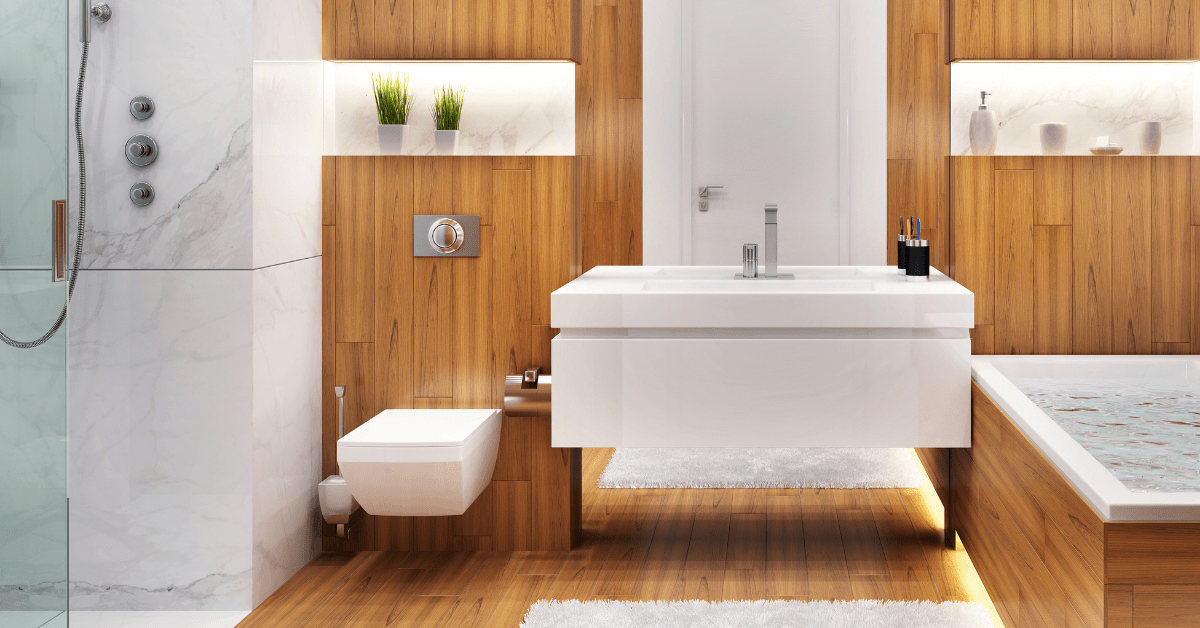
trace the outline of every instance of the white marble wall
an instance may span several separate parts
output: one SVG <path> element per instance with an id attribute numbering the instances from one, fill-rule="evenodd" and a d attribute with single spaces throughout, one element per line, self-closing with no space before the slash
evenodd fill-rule
<path id="1" fill-rule="evenodd" d="M 252 280 L 254 320 L 253 497 L 253 605 L 258 605 L 320 551 L 320 541 L 316 534 L 319 517 L 315 488 L 321 477 L 321 351 L 321 258 L 313 258 L 254 271 Z"/>
<path id="2" fill-rule="evenodd" d="M 970 154 L 968 128 L 971 113 L 980 103 L 980 91 L 992 92 L 986 101 L 999 120 L 999 133 L 996 151 L 998 155 L 1042 155 L 1037 126 L 1046 122 L 1063 122 L 1068 124 L 1067 154 L 1089 155 L 1088 149 L 1101 134 L 1125 148 L 1123 155 L 1138 155 L 1137 126 L 1142 121 L 1159 121 L 1163 123 L 1163 139 L 1160 155 L 1188 155 L 1193 153 L 1193 63 L 1070 63 L 971 62 L 951 64 L 951 153 L 957 155 Z"/>
<path id="3" fill-rule="evenodd" d="M 435 88 L 444 84 L 465 89 L 459 149 L 460 155 L 573 155 L 575 151 L 575 63 L 327 63 L 325 77 L 325 154 L 348 155 L 380 155 L 377 132 L 377 119 L 370 77 L 370 72 L 408 74 L 416 102 L 410 115 L 410 137 L 406 139 L 406 154 L 434 155 L 434 124 L 430 111 Z"/>
<path id="4" fill-rule="evenodd" d="M 213 0 L 200 10 L 193 4 L 153 0 L 129 0 L 113 5 L 114 17 L 106 24 L 94 26 L 85 102 L 85 136 L 88 141 L 89 208 L 85 263 L 91 269 L 247 269 L 252 267 L 251 161 L 252 69 L 252 4 L 250 0 Z M 141 132 L 155 138 L 161 154 L 151 167 L 135 168 L 123 155 L 126 139 Z M 152 205 L 139 209 L 128 198 L 130 185 L 143 180 L 155 186 L 157 198 Z M 156 114 L 146 121 L 135 120 L 127 109 L 131 97 L 146 95 L 156 102 Z M 72 30 L 72 58 L 77 59 L 80 45 Z"/>
<path id="5" fill-rule="evenodd" d="M 89 148 L 89 221 L 86 264 L 71 314 L 71 608 L 106 611 L 251 610 L 316 553 L 315 489 L 320 467 L 320 167 L 323 88 L 320 55 L 320 0 L 219 0 L 200 10 L 178 3 L 132 0 L 114 6 L 114 19 L 94 32 L 85 121 Z M 162 156 L 150 168 L 134 169 L 120 150 L 133 133 L 149 133 L 159 141 Z M 148 208 L 136 208 L 128 201 L 128 186 L 141 179 L 154 184 L 159 196 Z M 128 99 L 142 93 L 154 99 L 158 109 L 152 119 L 139 123 L 128 114 Z"/>
<path id="6" fill-rule="evenodd" d="M 70 379 L 71 608 L 81 610 L 235 610 L 248 608 L 251 602 L 252 396 L 252 331 L 251 272 L 202 270 L 151 270 L 147 271 L 85 271 L 80 277 L 71 315 Z"/>

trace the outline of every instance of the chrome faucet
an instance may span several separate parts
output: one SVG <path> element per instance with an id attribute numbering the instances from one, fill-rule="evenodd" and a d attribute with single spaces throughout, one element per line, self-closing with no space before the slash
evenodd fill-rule
<path id="1" fill-rule="evenodd" d="M 765 208 L 765 276 L 768 278 L 774 278 L 778 277 L 778 227 L 777 220 L 778 208 L 776 204 L 767 204 Z"/>
<path id="2" fill-rule="evenodd" d="M 779 274 L 778 269 L 778 206 L 774 204 L 767 204 L 765 208 L 765 272 L 760 275 L 757 270 L 758 252 L 757 244 L 745 244 L 743 248 L 743 272 L 735 277 L 743 279 L 795 279 L 794 275 L 790 273 Z"/>

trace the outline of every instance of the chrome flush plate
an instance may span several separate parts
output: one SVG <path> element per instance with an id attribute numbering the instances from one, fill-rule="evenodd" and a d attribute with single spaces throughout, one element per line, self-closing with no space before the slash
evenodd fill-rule
<path id="1" fill-rule="evenodd" d="M 478 257 L 480 253 L 480 217 L 476 215 L 413 215 L 413 255 L 417 257 Z"/>

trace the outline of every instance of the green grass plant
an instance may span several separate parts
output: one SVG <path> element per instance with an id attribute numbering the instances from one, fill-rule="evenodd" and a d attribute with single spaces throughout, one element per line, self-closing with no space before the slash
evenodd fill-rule
<path id="1" fill-rule="evenodd" d="M 414 103 L 414 98 L 409 87 L 409 77 L 407 73 L 401 78 L 393 73 L 387 75 L 371 73 L 372 82 L 377 112 L 378 123 L 382 125 L 400 125 L 407 124 L 408 117 Z"/>
<path id="2" fill-rule="evenodd" d="M 459 130 L 464 99 L 465 89 L 456 89 L 447 85 L 435 90 L 435 98 L 431 110 L 437 130 Z"/>

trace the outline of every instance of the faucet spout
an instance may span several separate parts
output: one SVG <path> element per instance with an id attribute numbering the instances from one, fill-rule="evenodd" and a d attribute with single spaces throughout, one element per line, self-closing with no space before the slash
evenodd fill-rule
<path id="1" fill-rule="evenodd" d="M 765 277 L 772 278 L 778 277 L 778 227 L 777 220 L 778 208 L 776 204 L 767 204 L 765 208 Z"/>

